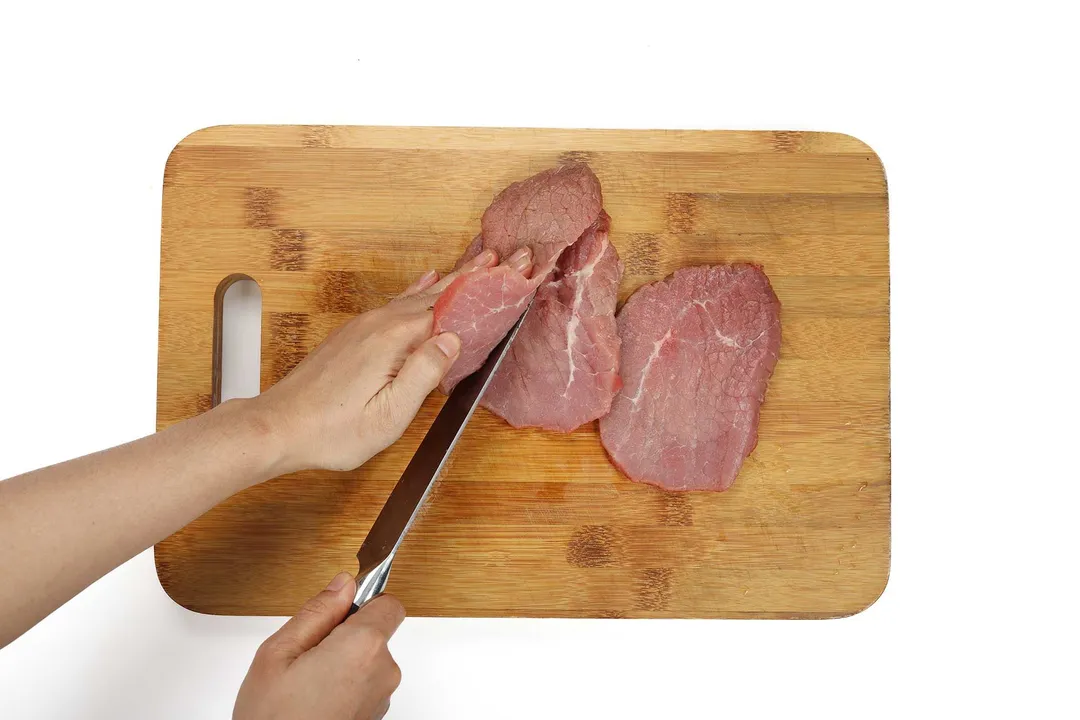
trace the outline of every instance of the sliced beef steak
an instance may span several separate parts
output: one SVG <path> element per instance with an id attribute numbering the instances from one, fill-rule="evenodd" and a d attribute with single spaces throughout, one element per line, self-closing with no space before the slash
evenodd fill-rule
<path id="1" fill-rule="evenodd" d="M 619 340 L 615 319 L 618 287 L 623 268 L 615 249 L 608 239 L 609 217 L 603 212 L 600 217 L 559 259 L 556 268 L 537 291 L 533 305 L 512 347 L 484 396 L 482 404 L 516 427 L 533 426 L 566 432 L 606 414 L 619 387 Z"/>
<path id="2" fill-rule="evenodd" d="M 744 460 L 756 446 L 759 411 L 769 379 L 777 361 L 781 338 L 778 301 L 764 272 L 754 265 L 686 267 L 664 280 L 641 287 L 625 304 L 616 318 L 622 344 L 622 389 L 613 400 L 611 412 L 600 420 L 601 441 L 615 465 L 631 479 L 654 484 L 668 490 L 725 490 L 731 486 Z"/>
<path id="3" fill-rule="evenodd" d="M 461 353 L 440 384 L 440 388 L 447 394 L 464 378 L 478 370 L 496 344 L 503 338 L 527 306 L 528 302 L 542 280 L 542 276 L 528 279 L 504 265 L 489 269 L 474 271 L 455 280 L 440 295 L 433 308 L 435 333 L 454 332 L 460 337 L 462 344 Z"/>
<path id="4" fill-rule="evenodd" d="M 599 181 L 588 165 L 577 163 L 549 169 L 520 182 L 512 184 L 497 196 L 482 216 L 481 229 L 484 249 L 492 249 L 504 260 L 520 247 L 529 246 L 533 252 L 533 261 L 542 278 L 553 269 L 556 261 L 565 248 L 574 243 L 599 216 L 602 208 L 602 195 Z"/>
<path id="5" fill-rule="evenodd" d="M 436 332 L 454 331 L 462 338 L 462 353 L 439 387 L 448 393 L 460 380 L 478 369 L 492 349 L 510 328 L 527 305 L 530 297 L 554 269 L 559 256 L 596 221 L 602 210 L 600 182 L 586 164 L 574 164 L 547 170 L 510 186 L 497 196 L 483 215 L 480 245 L 474 238 L 466 252 L 466 258 L 484 249 L 492 249 L 505 260 L 517 249 L 527 246 L 532 249 L 534 266 L 531 278 L 527 280 L 503 267 L 469 273 L 455 280 L 441 295 L 434 307 L 434 327 Z"/>

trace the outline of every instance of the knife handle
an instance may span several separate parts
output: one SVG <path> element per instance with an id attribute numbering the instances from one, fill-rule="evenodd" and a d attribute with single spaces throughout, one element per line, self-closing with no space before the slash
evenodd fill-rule
<path id="1" fill-rule="evenodd" d="M 346 617 L 350 616 L 383 592 L 387 581 L 394 557 L 392 553 L 378 565 L 365 574 L 357 577 L 357 590 L 351 607 Z"/>

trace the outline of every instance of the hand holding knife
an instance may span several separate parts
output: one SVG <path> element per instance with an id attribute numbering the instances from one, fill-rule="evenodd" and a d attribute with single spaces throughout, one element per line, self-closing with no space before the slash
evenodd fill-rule
<path id="1" fill-rule="evenodd" d="M 481 368 L 458 383 L 447 399 L 389 497 L 358 552 L 359 570 L 356 580 L 357 589 L 349 616 L 383 592 L 395 554 L 413 522 L 494 375 L 506 355 L 531 307 L 531 299 L 529 305 L 507 334 L 493 350 Z"/>

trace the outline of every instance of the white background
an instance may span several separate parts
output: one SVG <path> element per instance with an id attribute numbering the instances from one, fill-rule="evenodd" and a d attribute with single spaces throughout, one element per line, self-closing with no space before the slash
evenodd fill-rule
<path id="1" fill-rule="evenodd" d="M 1037 1 L 1012 6 L 901 3 L 892 11 L 871 3 L 660 3 L 646 15 L 619 4 L 503 2 L 484 9 L 445 2 L 433 10 L 402 2 L 273 10 L 268 2 L 234 10 L 194 2 L 118 8 L 9 2 L 0 14 L 0 478 L 135 438 L 153 430 L 161 180 L 166 154 L 184 134 L 210 124 L 247 122 L 829 130 L 849 132 L 870 143 L 885 161 L 891 200 L 894 542 L 891 581 L 881 600 L 862 615 L 838 621 L 483 621 L 408 619 L 391 646 L 405 673 L 390 718 L 717 717 L 975 715 L 1076 716 L 1076 613 L 1077 401 L 1076 319 L 1078 113 L 1074 23 Z M 146 552 L 96 584 L 0 653 L 0 717 L 225 718 L 254 649 L 281 619 L 198 617 L 165 597 Z"/>

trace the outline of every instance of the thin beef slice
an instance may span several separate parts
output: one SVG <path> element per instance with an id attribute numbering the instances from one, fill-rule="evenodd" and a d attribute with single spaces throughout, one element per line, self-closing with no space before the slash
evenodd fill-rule
<path id="1" fill-rule="evenodd" d="M 523 181 L 511 185 L 498 195 L 482 216 L 481 229 L 484 249 L 492 249 L 504 260 L 519 248 L 529 246 L 533 252 L 533 261 L 542 279 L 553 269 L 558 258 L 565 248 L 574 243 L 599 216 L 602 208 L 601 186 L 593 171 L 582 162 L 546 170 Z"/>
<path id="2" fill-rule="evenodd" d="M 732 485 L 743 462 L 756 445 L 759 409 L 778 356 L 781 339 L 778 301 L 764 272 L 758 266 L 744 264 L 727 266 L 704 266 L 682 269 L 662 281 L 643 286 L 625 304 L 616 318 L 622 345 L 622 374 L 624 385 L 613 401 L 611 412 L 600 420 L 601 441 L 615 465 L 629 478 L 673 491 L 698 490 L 725 490 Z"/>
<path id="3" fill-rule="evenodd" d="M 609 218 L 604 212 L 575 244 L 563 252 L 550 276 L 538 289 L 532 307 L 508 354 L 484 396 L 482 404 L 515 427 L 533 426 L 566 432 L 606 414 L 621 383 L 619 376 L 619 340 L 615 319 L 618 286 L 623 269 L 616 250 L 608 239 Z"/>
<path id="4" fill-rule="evenodd" d="M 460 380 L 478 369 L 492 349 L 506 333 L 524 310 L 531 296 L 553 270 L 559 257 L 600 216 L 602 201 L 599 180 L 586 164 L 573 164 L 547 170 L 510 186 L 497 196 L 481 218 L 481 248 L 494 250 L 503 260 L 521 247 L 529 246 L 533 254 L 533 271 L 529 280 L 503 266 L 469 273 L 458 278 L 442 293 L 434 307 L 434 332 L 454 331 L 462 339 L 462 353 L 439 386 L 448 393 Z M 474 253 L 478 251 L 475 239 L 468 249 Z"/>

